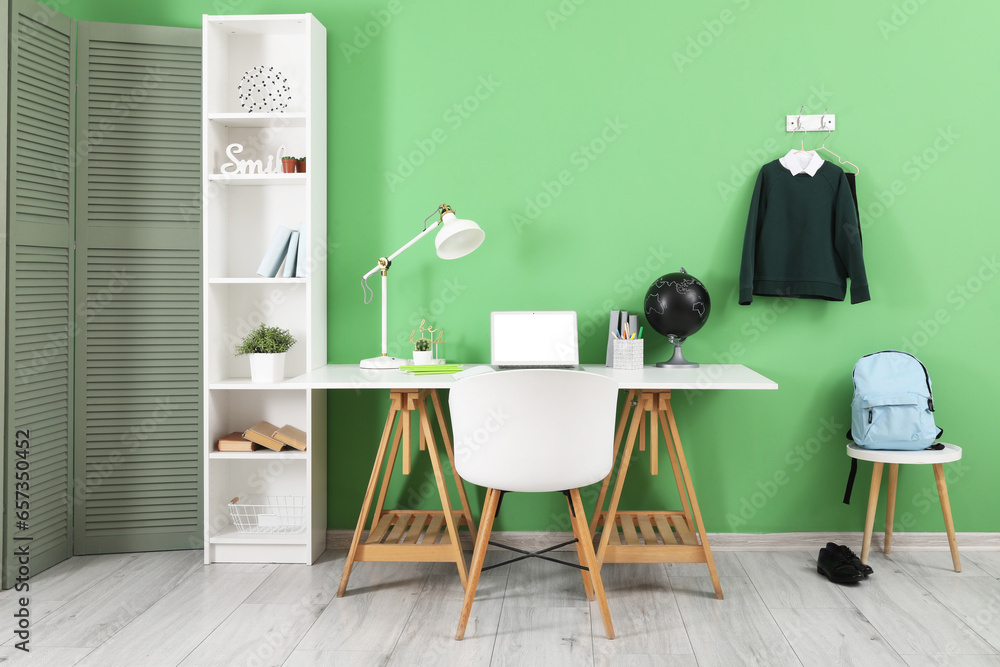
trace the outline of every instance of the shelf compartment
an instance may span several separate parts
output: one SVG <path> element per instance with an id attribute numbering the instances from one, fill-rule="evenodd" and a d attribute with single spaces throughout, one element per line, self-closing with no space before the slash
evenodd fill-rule
<path id="1" fill-rule="evenodd" d="M 206 445 L 213 462 L 219 454 L 218 460 L 234 462 L 244 458 L 236 455 L 245 454 L 250 461 L 273 461 L 277 459 L 292 462 L 306 458 L 305 453 L 290 449 L 259 456 L 249 456 L 263 453 L 262 451 L 249 453 L 217 452 L 215 443 L 223 436 L 236 431 L 242 432 L 260 421 L 267 421 L 279 427 L 289 424 L 308 433 L 311 427 L 306 408 L 306 391 L 286 391 L 272 388 L 258 391 L 235 391 L 227 389 L 210 389 L 206 416 L 210 425 Z M 263 493 L 262 489 L 252 487 L 249 491 L 236 487 L 226 491 L 226 501 L 241 493 Z M 287 453 L 297 453 L 301 456 L 283 456 Z"/>
<path id="2" fill-rule="evenodd" d="M 218 386 L 229 389 L 250 389 L 258 391 L 266 386 L 281 389 L 283 383 L 251 383 L 248 358 L 236 356 L 234 350 L 243 337 L 262 323 L 287 329 L 297 341 L 286 354 L 284 376 L 290 379 L 307 371 L 307 350 L 311 342 L 307 306 L 307 286 L 303 284 L 280 285 L 255 283 L 251 284 L 211 284 L 205 295 L 205 320 L 207 327 L 205 343 L 206 359 L 205 363 L 206 379 L 209 387 Z"/>

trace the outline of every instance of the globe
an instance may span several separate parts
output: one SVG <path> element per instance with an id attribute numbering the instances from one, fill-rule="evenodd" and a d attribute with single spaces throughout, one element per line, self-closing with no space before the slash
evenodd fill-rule
<path id="1" fill-rule="evenodd" d="M 694 367 L 698 366 L 685 360 L 681 351 L 681 346 L 686 339 L 701 329 L 707 320 L 711 309 L 710 297 L 706 288 L 699 280 L 682 269 L 678 272 L 668 273 L 655 280 L 647 291 L 644 303 L 644 312 L 649 325 L 656 331 L 667 338 L 675 347 L 674 354 L 670 361 L 657 363 L 657 366 L 683 367 Z"/>

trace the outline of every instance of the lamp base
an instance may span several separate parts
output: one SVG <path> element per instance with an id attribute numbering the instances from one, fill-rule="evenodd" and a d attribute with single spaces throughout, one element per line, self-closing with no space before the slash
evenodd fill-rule
<path id="1" fill-rule="evenodd" d="M 399 358 L 385 355 L 381 355 L 377 357 L 361 360 L 360 364 L 360 368 L 367 369 L 381 369 L 386 370 L 391 369 L 398 370 L 400 366 L 411 365 L 411 359 Z"/>

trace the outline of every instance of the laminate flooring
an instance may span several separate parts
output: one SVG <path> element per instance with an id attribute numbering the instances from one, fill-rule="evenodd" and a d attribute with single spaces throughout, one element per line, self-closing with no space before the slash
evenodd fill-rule
<path id="1" fill-rule="evenodd" d="M 453 640 L 463 595 L 455 567 L 442 564 L 357 563 L 345 598 L 335 598 L 346 553 L 328 550 L 315 565 L 202 564 L 202 552 L 190 551 L 76 557 L 30 579 L 28 592 L 0 592 L 0 665 L 133 667 L 165 666 L 288 667 L 398 665 L 441 665 L 644 666 L 831 665 L 1000 667 L 1000 551 L 963 551 L 963 573 L 954 573 L 948 551 L 897 551 L 889 556 L 872 551 L 873 576 L 857 585 L 834 585 L 816 572 L 815 552 L 714 551 L 725 599 L 716 601 L 705 564 L 607 564 L 602 573 L 618 638 L 607 640 L 596 604 L 586 601 L 579 571 L 534 559 L 484 572 L 463 642 Z M 21 597 L 28 597 L 30 654 L 17 649 L 14 631 Z M 505 554 L 489 552 L 487 564 L 506 558 Z"/>

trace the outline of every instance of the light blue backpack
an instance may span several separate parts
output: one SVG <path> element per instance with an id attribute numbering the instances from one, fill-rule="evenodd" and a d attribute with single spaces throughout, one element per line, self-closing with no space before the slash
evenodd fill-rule
<path id="1" fill-rule="evenodd" d="M 883 351 L 864 356 L 855 365 L 853 373 L 854 389 L 852 404 L 852 426 L 848 435 L 859 447 L 882 450 L 919 450 L 931 447 L 942 432 L 935 424 L 933 398 L 929 376 L 923 364 L 912 355 L 897 351 Z"/>

